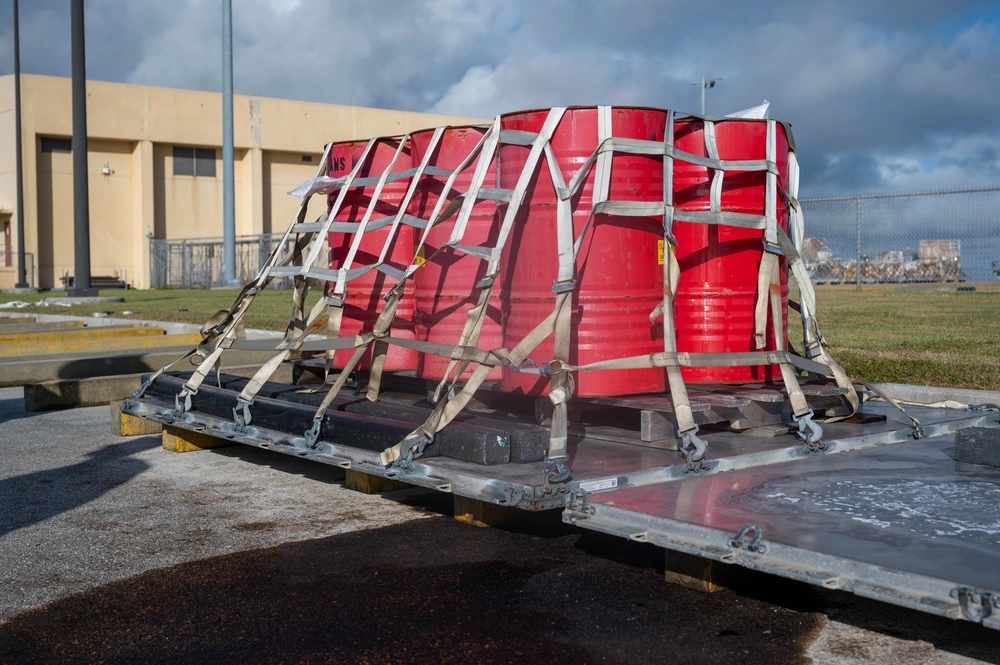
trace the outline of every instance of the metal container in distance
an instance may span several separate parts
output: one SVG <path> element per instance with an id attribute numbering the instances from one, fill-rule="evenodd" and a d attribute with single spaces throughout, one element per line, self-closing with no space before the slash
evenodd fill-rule
<path id="1" fill-rule="evenodd" d="M 347 283 L 347 294 L 339 337 L 373 331 L 375 322 L 385 303 L 383 296 L 397 282 L 381 272 L 374 269 Z M 348 191 L 335 218 L 336 222 L 360 223 L 370 206 L 374 206 L 369 227 L 384 218 L 396 216 L 408 187 L 410 178 L 403 178 L 385 184 L 377 201 L 373 200 L 375 185 L 352 188 Z M 368 141 L 339 142 L 331 146 L 327 173 L 334 178 L 348 175 L 364 154 Z M 378 139 L 369 152 L 357 174 L 357 178 L 379 178 L 391 162 L 400 144 L 397 139 Z M 352 268 L 376 263 L 392 226 L 387 223 L 384 227 L 366 232 L 352 263 Z M 400 223 L 385 262 L 404 270 L 413 258 L 414 234 L 412 227 Z M 412 287 L 408 283 L 398 305 L 391 331 L 393 337 L 414 340 L 414 307 Z M 355 237 L 353 233 L 332 231 L 328 240 L 331 252 L 331 268 L 338 269 L 343 265 Z M 384 368 L 389 371 L 412 370 L 416 368 L 416 352 L 390 344 Z M 408 170 L 411 164 L 409 147 L 405 147 L 393 167 L 393 173 Z M 335 352 L 334 367 L 344 367 L 353 353 L 352 349 Z M 373 350 L 372 346 L 355 368 L 361 370 L 370 369 Z M 330 206 L 336 201 L 339 192 L 329 194 Z"/>
<path id="2" fill-rule="evenodd" d="M 722 225 L 675 222 L 674 231 L 678 244 L 676 254 L 682 272 L 675 299 L 675 322 L 678 351 L 696 353 L 727 353 L 757 351 L 754 338 L 757 277 L 763 250 L 763 231 Z M 766 153 L 767 120 L 732 119 L 715 122 L 718 156 L 723 160 L 763 160 Z M 726 172 L 722 182 L 721 211 L 757 215 L 765 214 L 766 171 L 732 172 Z M 714 170 L 685 161 L 674 159 L 674 203 L 680 211 L 710 211 L 710 194 Z M 769 381 L 781 378 L 777 366 L 754 366 L 750 367 L 682 367 L 684 380 L 694 383 L 739 383 Z M 707 157 L 702 120 L 691 118 L 675 122 L 675 148 L 702 157 Z M 778 123 L 776 129 L 776 159 L 779 173 L 778 192 L 788 191 L 788 139 L 784 126 Z M 781 258 L 779 267 L 781 284 L 783 334 L 787 344 L 787 308 L 788 292 L 785 260 Z M 788 230 L 788 211 L 786 203 L 778 197 L 777 218 L 782 229 Z M 765 349 L 775 349 L 773 326 L 769 321 Z"/>
<path id="3" fill-rule="evenodd" d="M 572 198 L 574 234 L 584 234 L 576 266 L 577 282 L 574 290 L 570 363 L 584 364 L 602 360 L 647 354 L 663 351 L 663 322 L 650 323 L 649 314 L 663 299 L 663 268 L 658 259 L 662 236 L 662 217 L 622 217 L 600 214 L 587 226 L 592 207 L 595 173 L 592 167 L 580 191 Z M 557 199 L 547 165 L 540 163 L 505 249 L 501 263 L 504 347 L 512 348 L 554 310 L 553 282 L 557 277 Z M 567 109 L 551 140 L 551 146 L 566 183 L 598 147 L 598 108 L 592 107 Z M 663 157 L 615 153 L 612 160 L 610 200 L 663 201 Z M 585 371 L 577 374 L 575 396 L 601 396 L 661 392 L 665 389 L 665 372 L 661 369 Z M 611 113 L 611 136 L 662 142 L 667 121 L 667 110 L 616 106 Z M 499 153 L 500 187 L 514 188 L 531 149 L 527 146 L 504 144 Z M 539 396 L 549 391 L 549 377 L 503 369 L 503 390 Z M 502 129 L 539 132 L 548 114 L 547 109 L 508 114 L 501 118 Z M 553 340 L 551 335 L 529 355 L 538 363 L 553 360 Z"/>
<path id="4" fill-rule="evenodd" d="M 457 218 L 453 217 L 431 228 L 422 253 L 429 260 L 413 276 L 416 311 L 416 335 L 419 340 L 452 345 L 458 343 L 465 326 L 467 314 L 478 302 L 479 292 L 474 286 L 486 273 L 487 263 L 479 258 L 450 248 L 441 248 L 451 235 Z M 427 164 L 452 172 L 470 155 L 486 132 L 486 127 L 448 127 L 443 133 Z M 491 247 L 496 246 L 499 229 L 497 203 L 489 200 L 480 200 L 473 207 L 461 244 L 465 245 Z M 408 210 L 420 219 L 429 219 L 437 205 L 447 177 L 442 175 L 423 175 Z M 500 285 L 496 284 L 491 293 L 477 346 L 486 350 L 498 348 L 502 345 L 500 317 Z M 417 360 L 417 377 L 429 379 L 442 379 L 450 363 L 449 358 L 420 353 Z M 435 130 L 428 130 L 411 134 L 412 162 L 419 166 L 427 152 Z M 448 195 L 448 202 L 467 191 L 471 183 L 476 165 L 474 160 L 468 168 L 458 174 Z M 497 178 L 495 161 L 487 173 L 483 187 L 496 187 Z M 487 378 L 500 380 L 500 368 L 495 368 Z M 463 375 L 467 377 L 476 365 L 471 365 Z"/>

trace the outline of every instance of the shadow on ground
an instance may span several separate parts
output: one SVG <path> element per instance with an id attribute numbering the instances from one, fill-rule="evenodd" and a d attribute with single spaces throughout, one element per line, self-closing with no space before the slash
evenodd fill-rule
<path id="1" fill-rule="evenodd" d="M 74 464 L 0 479 L 0 537 L 7 533 L 45 520 L 89 503 L 149 468 L 145 461 L 135 458 L 137 454 L 161 445 L 158 436 L 147 436 L 109 445 L 89 453 L 84 461 Z"/>
<path id="2" fill-rule="evenodd" d="M 0 663 L 174 662 L 215 663 L 333 662 L 340 663 L 629 663 L 805 663 L 804 652 L 824 622 L 823 615 L 907 639 L 924 639 L 943 649 L 996 662 L 992 631 L 759 574 L 747 574 L 735 589 L 708 595 L 663 583 L 662 552 L 654 547 L 566 527 L 553 515 L 499 528 L 478 530 L 443 516 L 224 556 L 150 572 L 72 596 L 15 617 L 0 626 Z M 434 511 L 442 510 L 441 493 L 408 496 L 405 502 Z"/>
<path id="3" fill-rule="evenodd" d="M 647 549 L 601 535 L 549 530 L 544 523 L 516 529 L 475 529 L 441 517 L 209 559 L 144 574 L 83 593 L 15 617 L 0 627 L 0 663 L 164 662 L 268 662 L 477 663 L 481 662 L 608 663 L 698 662 L 797 663 L 820 618 L 728 592 L 708 596 L 665 584 Z M 592 554 L 604 551 L 617 556 L 623 549 L 652 565 L 635 565 Z"/>

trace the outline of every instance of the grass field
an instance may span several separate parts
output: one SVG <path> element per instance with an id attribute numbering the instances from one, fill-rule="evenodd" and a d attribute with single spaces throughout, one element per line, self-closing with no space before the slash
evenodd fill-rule
<path id="1" fill-rule="evenodd" d="M 885 290 L 857 292 L 822 288 L 817 294 L 821 329 L 831 346 L 835 357 L 854 378 L 867 380 L 1000 390 L 1000 293 L 917 292 Z M 123 318 L 202 323 L 218 310 L 230 307 L 237 290 L 162 290 L 150 291 L 103 292 L 104 295 L 124 294 L 126 302 L 72 307 L 32 307 L 16 311 L 55 314 L 89 315 L 95 311 L 110 311 Z M 283 330 L 291 311 L 290 292 L 269 290 L 259 295 L 248 315 L 248 327 Z M 43 296 L 0 295 L 0 302 L 18 299 L 36 300 Z M 790 325 L 790 336 L 794 343 L 800 336 L 798 325 Z M 313 292 L 307 304 L 311 305 L 319 295 Z M 122 315 L 121 311 L 133 311 L 132 315 Z"/>

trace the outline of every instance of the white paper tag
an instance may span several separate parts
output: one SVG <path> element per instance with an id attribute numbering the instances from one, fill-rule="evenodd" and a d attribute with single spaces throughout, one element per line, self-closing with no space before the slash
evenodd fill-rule
<path id="1" fill-rule="evenodd" d="M 580 483 L 579 487 L 586 492 L 592 492 L 614 488 L 618 486 L 618 478 L 609 478 L 600 480 Z"/>

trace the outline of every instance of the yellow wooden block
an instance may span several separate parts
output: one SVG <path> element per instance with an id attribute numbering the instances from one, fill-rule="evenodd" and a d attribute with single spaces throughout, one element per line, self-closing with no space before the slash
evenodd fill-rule
<path id="1" fill-rule="evenodd" d="M 193 452 L 208 449 L 236 445 L 240 444 L 228 439 L 211 436 L 201 433 L 164 425 L 162 432 L 162 446 L 165 450 L 178 453 Z"/>
<path id="2" fill-rule="evenodd" d="M 351 469 L 346 470 L 345 486 L 349 489 L 367 494 L 374 494 L 408 488 L 407 484 L 380 476 L 369 474 Z"/>
<path id="3" fill-rule="evenodd" d="M 5 333 L 0 333 L 0 346 L 15 344 L 36 344 L 85 340 L 100 340 L 112 338 L 157 336 L 162 339 L 165 334 L 164 328 L 154 327 L 141 327 L 107 326 L 105 327 L 81 328 L 43 332 Z"/>
<path id="4" fill-rule="evenodd" d="M 517 520 L 523 517 L 523 512 L 518 509 L 477 500 L 455 494 L 454 499 L 454 516 L 456 520 L 476 527 L 489 527 Z"/>
<path id="5" fill-rule="evenodd" d="M 731 584 L 734 573 L 734 566 L 694 555 L 669 550 L 665 550 L 665 581 L 676 584 L 690 589 L 708 593 L 712 593 L 724 590 Z"/>
<path id="6" fill-rule="evenodd" d="M 122 349 L 161 347 L 189 345 L 193 346 L 201 342 L 201 335 L 196 333 L 172 335 L 152 334 L 139 335 L 119 335 L 112 337 L 92 337 L 54 342 L 30 342 L 10 344 L 0 344 L 0 356 L 25 356 L 49 353 L 65 353 Z M 120 329 L 119 333 L 126 332 Z"/>
<path id="7" fill-rule="evenodd" d="M 131 415 L 122 412 L 122 408 L 123 400 L 110 402 L 111 420 L 111 429 L 113 433 L 119 436 L 138 436 L 158 433 L 162 431 L 162 426 L 160 423 Z"/>

